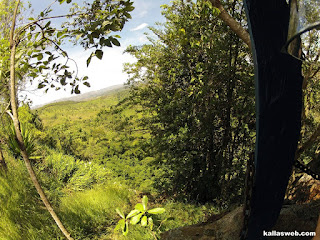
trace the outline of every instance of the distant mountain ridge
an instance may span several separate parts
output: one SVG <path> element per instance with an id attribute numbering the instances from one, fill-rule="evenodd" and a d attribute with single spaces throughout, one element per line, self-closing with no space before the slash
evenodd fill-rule
<path id="1" fill-rule="evenodd" d="M 42 107 L 46 105 L 60 102 L 71 101 L 76 102 L 87 101 L 110 94 L 112 92 L 128 88 L 128 87 L 123 84 L 118 84 L 120 85 L 115 85 L 98 90 L 92 91 L 85 93 L 83 93 L 69 97 L 56 100 L 49 103 L 33 106 L 32 109 L 34 109 Z"/>

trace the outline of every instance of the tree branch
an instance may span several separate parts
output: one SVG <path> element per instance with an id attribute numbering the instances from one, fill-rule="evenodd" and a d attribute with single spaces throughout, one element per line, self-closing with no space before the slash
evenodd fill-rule
<path id="1" fill-rule="evenodd" d="M 249 46 L 250 49 L 251 47 L 251 42 L 249 33 L 225 10 L 220 1 L 221 0 L 210 0 L 210 1 L 214 7 L 218 8 L 220 12 L 219 16 L 230 28 L 233 32 Z"/>
<path id="2" fill-rule="evenodd" d="M 41 186 L 38 180 L 31 164 L 21 132 L 19 119 L 18 114 L 18 108 L 16 92 L 15 65 L 16 50 L 18 43 L 15 33 L 15 26 L 20 0 L 18 0 L 15 9 L 13 17 L 11 30 L 10 35 L 10 48 L 11 52 L 10 57 L 10 99 L 11 107 L 13 118 L 13 122 L 16 135 L 16 139 L 18 143 L 19 148 L 27 169 L 31 179 L 38 193 L 46 208 L 64 235 L 68 240 L 73 240 L 68 232 L 63 225 L 59 218 L 56 214 L 50 203 Z"/>

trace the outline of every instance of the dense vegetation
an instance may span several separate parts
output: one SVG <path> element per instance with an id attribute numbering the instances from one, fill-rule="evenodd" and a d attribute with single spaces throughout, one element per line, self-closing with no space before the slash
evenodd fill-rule
<path id="1" fill-rule="evenodd" d="M 155 182 L 154 178 L 161 175 L 162 170 L 157 170 L 150 164 L 152 157 L 148 155 L 143 143 L 149 139 L 150 135 L 138 128 L 137 122 L 133 125 L 126 119 L 131 119 L 136 110 L 126 107 L 121 111 L 115 106 L 128 95 L 128 90 L 120 90 L 107 96 L 86 102 L 65 102 L 49 105 L 31 112 L 27 104 L 20 108 L 20 113 L 24 120 L 23 124 L 28 125 L 29 134 L 37 141 L 33 144 L 36 146 L 31 156 L 38 176 L 49 198 L 58 209 L 59 214 L 75 239 L 121 239 L 121 232 L 114 233 L 113 229 L 120 218 L 114 209 L 118 208 L 127 213 L 140 199 L 143 194 L 147 194 L 151 201 L 152 206 L 163 206 L 166 210 L 165 214 L 159 215 L 158 222 L 164 221 L 159 230 L 164 231 L 172 228 L 205 220 L 209 215 L 219 210 L 212 206 L 187 203 L 180 203 L 171 198 L 164 199 L 162 195 L 154 186 Z M 0 196 L 1 206 L 0 213 L 1 218 L 0 239 L 56 239 L 60 237 L 59 231 L 52 223 L 47 212 L 43 208 L 25 170 L 22 162 L 14 159 L 13 152 L 7 149 L 5 157 L 9 168 L 6 174 L 0 177 L 1 185 Z M 153 239 L 153 235 L 146 229 L 133 225 L 130 229 L 130 239 Z"/>
<path id="2" fill-rule="evenodd" d="M 205 221 L 209 215 L 242 203 L 244 186 L 245 164 L 249 156 L 254 150 L 255 127 L 253 66 L 249 49 L 218 17 L 219 11 L 207 1 L 176 1 L 162 7 L 166 22 L 150 28 L 153 33 L 148 44 L 128 47 L 126 51 L 137 59 L 136 63 L 126 65 L 125 70 L 129 75 L 128 88 L 113 91 L 104 96 L 84 102 L 63 102 L 47 105 L 34 111 L 21 101 L 19 112 L 20 127 L 26 149 L 40 183 L 49 199 L 74 239 L 155 239 L 161 232 L 181 226 Z M 1 93 L 0 161 L 0 179 L 0 239 L 64 239 L 62 235 L 44 208 L 23 164 L 20 147 L 16 140 L 15 130 L 10 117 L 10 111 L 8 84 L 8 72 L 4 72 L 5 66 L 1 65 L 2 74 L 0 79 Z M 296 156 L 305 162 L 319 163 L 319 89 L 318 70 L 307 64 L 304 68 L 305 75 L 304 92 L 305 101 L 303 119 L 302 137 Z M 144 195 L 148 196 L 150 207 L 163 207 L 167 211 L 154 217 L 154 230 L 136 225 L 129 225 L 129 233 L 126 238 L 116 226 L 121 217 L 116 213 L 116 207 L 127 215 Z M 229 0 L 223 2 L 226 10 L 242 27 L 246 29 L 242 1 Z M 24 82 L 24 72 L 20 71 L 19 84 Z M 69 79 L 69 71 L 59 77 Z M 36 55 L 37 59 L 44 64 L 41 55 Z M 79 91 L 76 83 L 73 87 L 74 93 Z M 6 54 L 5 49 L 0 48 L 2 56 Z M 102 53 L 98 51 L 95 56 L 102 57 Z M 3 45 L 8 45 L 4 35 Z M 40 87 L 48 87 L 45 81 Z M 113 39 L 114 46 L 119 43 Z"/>
<path id="3" fill-rule="evenodd" d="M 184 4 L 179 1 L 173 1 L 172 6 L 164 6 L 163 13 L 168 21 L 160 28 L 152 28 L 153 33 L 159 38 L 153 40 L 148 44 L 138 47 L 130 47 L 126 50 L 138 59 L 137 63 L 126 66 L 126 70 L 131 76 L 130 82 L 132 86 L 133 103 L 141 103 L 144 115 L 141 125 L 151 130 L 153 147 L 157 164 L 161 168 L 166 169 L 166 173 L 162 178 L 162 186 L 165 192 L 181 195 L 190 200 L 195 200 L 203 202 L 215 200 L 225 203 L 240 200 L 244 171 L 243 167 L 249 153 L 253 151 L 254 123 L 254 86 L 249 51 L 248 47 L 217 18 L 217 10 L 207 1 L 199 1 L 195 3 L 188 1 Z M 237 20 L 241 21 L 244 13 L 239 2 L 230 3 L 231 12 Z"/>

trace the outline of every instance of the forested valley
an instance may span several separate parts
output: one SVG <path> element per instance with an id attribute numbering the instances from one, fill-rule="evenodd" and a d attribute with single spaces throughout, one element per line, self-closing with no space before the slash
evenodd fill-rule
<path id="1" fill-rule="evenodd" d="M 166 22 L 149 27 L 153 34 L 148 36 L 149 42 L 140 46 L 129 46 L 125 52 L 134 56 L 137 62 L 125 64 L 124 70 L 128 75 L 128 82 L 124 87 L 88 101 L 67 101 L 49 104 L 35 109 L 26 101 L 16 99 L 17 94 L 12 89 L 22 89 L 29 80 L 40 79 L 38 87 L 47 91 L 55 91 L 70 85 L 74 93 L 79 94 L 82 85 L 89 86 L 94 79 L 75 77 L 66 64 L 57 64 L 58 57 L 68 59 L 68 55 L 63 49 L 63 39 L 69 39 L 93 51 L 87 61 L 88 66 L 93 57 L 101 59 L 104 54 L 103 47 L 119 47 L 121 39 L 103 34 L 121 30 L 130 17 L 129 12 L 133 10 L 134 1 L 117 1 L 118 5 L 105 1 L 95 1 L 83 9 L 75 5 L 70 15 L 76 19 L 64 25 L 68 30 L 56 29 L 49 21 L 50 7 L 24 27 L 18 24 L 16 32 L 12 24 L 12 14 L 18 1 L 2 0 L 0 4 L 1 39 L 0 46 L 0 101 L 1 105 L 0 148 L 0 240 L 63 239 L 70 234 L 69 239 L 126 239 L 135 240 L 160 239 L 161 233 L 179 227 L 204 222 L 213 215 L 243 204 L 245 193 L 246 162 L 254 152 L 255 142 L 255 90 L 252 55 L 248 44 L 232 31 L 220 16 L 222 7 L 243 29 L 248 29 L 242 1 L 238 0 L 225 0 L 215 6 L 209 1 L 174 0 L 168 5 L 161 6 Z M 296 158 L 310 166 L 318 166 L 320 162 L 319 68 L 312 65 L 305 65 L 304 70 L 302 131 Z M 32 168 L 45 196 L 65 227 L 58 226 L 40 196 L 30 169 Z M 318 58 L 319 51 L 310 50 L 310 58 Z M 58 0 L 57 4 L 69 4 L 73 1 Z M 14 102 L 18 103 L 16 115 L 14 108 Z M 23 143 L 19 140 L 18 131 L 21 135 Z M 64 227 L 69 233 L 63 233 Z"/>

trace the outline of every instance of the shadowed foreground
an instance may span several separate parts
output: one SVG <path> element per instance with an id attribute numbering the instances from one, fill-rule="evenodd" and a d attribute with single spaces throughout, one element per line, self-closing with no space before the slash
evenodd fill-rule
<path id="1" fill-rule="evenodd" d="M 239 207 L 234 210 L 226 214 L 222 214 L 212 221 L 195 225 L 183 227 L 163 233 L 161 239 L 164 240 L 234 240 L 239 239 L 239 234 L 241 230 L 243 214 L 242 207 Z M 272 230 L 281 231 L 296 231 L 300 232 L 307 231 L 314 232 L 317 224 L 318 215 L 320 211 L 320 199 L 307 204 L 295 205 L 284 205 L 282 209 L 276 225 Z M 311 239 L 311 237 L 271 237 L 272 240 L 283 239 L 289 240 L 294 239 Z"/>

